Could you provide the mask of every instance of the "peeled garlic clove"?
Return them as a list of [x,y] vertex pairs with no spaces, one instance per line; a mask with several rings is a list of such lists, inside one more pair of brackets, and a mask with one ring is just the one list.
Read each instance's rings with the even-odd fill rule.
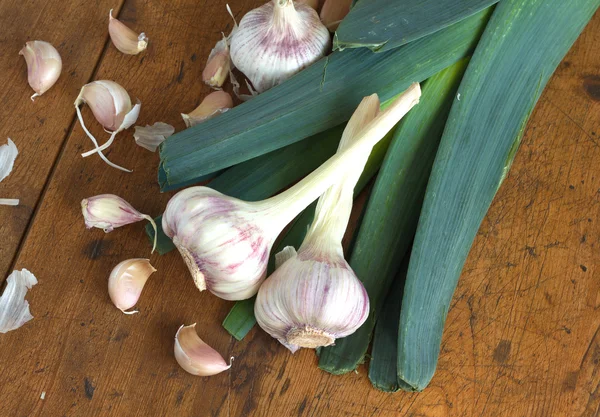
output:
[[109,295],[114,305],[126,314],[131,314],[135,313],[126,311],[134,306],[139,299],[140,295],[147,280],[152,273],[157,271],[150,263],[148,259],[129,259],[118,264],[111,272],[108,282],[108,289]]
[[36,93],[31,98],[33,101],[35,97],[40,96],[53,86],[58,79],[62,69],[62,61],[58,52],[50,43],[43,41],[30,41],[20,50],[19,54],[24,56],[28,69],[28,83]]
[[207,60],[207,62],[202,74],[203,81],[208,85],[215,88],[221,87],[227,78],[231,68],[231,62],[227,38],[223,34],[223,39],[218,42],[212,50]]
[[15,160],[18,154],[17,148],[13,141],[8,137],[7,144],[0,146],[0,182],[4,179],[9,175],[13,168]]
[[204,121],[227,111],[233,107],[233,102],[230,94],[224,91],[214,91],[205,97],[199,106],[189,114],[181,114],[182,117],[187,127],[191,127]]
[[[102,151],[110,146],[119,132],[128,128],[136,122],[142,105],[139,101],[133,106],[129,95],[125,89],[115,82],[106,80],[99,80],[87,84],[83,86],[74,104],[80,122],[85,132],[95,146],[95,149],[82,154],[83,158],[89,156],[95,153],[99,153],[101,158],[108,164],[116,168],[128,172],[132,172],[111,162],[103,155]],[[96,119],[105,129],[112,132],[110,137],[107,142],[100,146],[95,138],[86,127],[79,106],[86,103],[90,108]]]
[[25,300],[25,296],[28,290],[38,282],[35,276],[25,268],[20,271],[13,271],[6,280],[7,284],[0,299],[0,333],[5,333],[18,328],[33,318],[29,309],[29,303]]
[[136,55],[147,48],[148,39],[143,32],[138,35],[138,34],[117,19],[113,18],[111,9],[109,13],[109,34],[113,43],[118,50],[126,54],[132,55]]
[[230,52],[233,65],[241,71],[250,81],[256,90],[261,93],[289,78],[296,73],[315,62],[327,53],[331,42],[329,32],[320,20],[315,10],[305,4],[295,3],[291,0],[272,0],[266,4],[247,13],[240,22],[239,27],[231,34]]
[[138,211],[126,201],[118,196],[110,194],[104,194],[88,198],[81,201],[81,206],[86,228],[98,228],[103,229],[105,233],[109,233],[116,228],[143,220],[144,219],[150,221],[154,228],[155,232],[155,236],[153,252],[156,246],[156,224],[150,215],[143,214]]
[[204,376],[212,376],[231,368],[231,363],[228,365],[220,354],[202,340],[200,339],[195,330],[196,323],[189,326],[182,325],[178,330],[175,337],[174,353],[177,361],[184,370],[193,375]]
[[322,8],[320,14],[320,18],[323,23],[331,32],[335,32],[340,23],[349,12],[352,4],[352,0],[325,0]]
[[155,152],[158,146],[165,140],[173,134],[175,130],[173,126],[162,122],[156,122],[153,126],[147,125],[145,127],[135,126],[134,135],[135,142],[140,146],[152,152]]

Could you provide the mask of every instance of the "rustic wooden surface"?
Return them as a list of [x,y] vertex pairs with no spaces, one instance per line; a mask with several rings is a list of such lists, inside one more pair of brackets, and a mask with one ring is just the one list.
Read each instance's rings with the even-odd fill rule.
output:
[[[96,157],[82,159],[79,154],[91,145],[76,120],[72,104],[81,86],[94,79],[113,79],[143,102],[139,125],[162,120],[182,129],[179,113],[192,110],[209,90],[199,82],[205,59],[222,31],[232,27],[222,1],[175,0],[115,1],[0,0],[0,80],[1,84],[0,143],[9,135],[21,150],[12,175],[0,184],[0,196],[22,199],[19,207],[0,207],[0,282],[12,269],[29,268],[40,281],[27,296],[35,319],[16,331],[0,336],[0,416],[271,416],[598,416],[600,401],[600,213],[600,13],[595,16],[554,75],[537,106],[512,169],[485,220],[470,255],[449,313],[438,371],[430,387],[422,393],[385,394],[370,387],[365,367],[345,376],[332,376],[318,370],[314,353],[304,349],[293,356],[257,328],[242,342],[236,342],[219,326],[231,304],[206,293],[198,294],[178,253],[150,257],[158,272],[151,277],[137,306],[141,314],[126,317],[110,304],[105,285],[111,268],[126,258],[150,256],[142,223],[107,233],[85,230],[79,207],[80,199],[102,193],[118,193],[143,212],[155,215],[162,211],[170,195],[160,194],[155,179],[157,156],[135,145],[131,130],[120,135],[108,154],[113,161],[135,170],[131,175],[109,168]],[[232,370],[210,378],[193,377],[180,369],[173,358],[173,337],[180,324],[197,322],[200,335],[226,357],[236,357]],[[17,53],[26,40],[45,39],[57,46],[63,58],[64,71],[57,85],[32,104],[24,60]],[[107,15],[111,6],[122,20],[151,38],[147,52],[134,57],[121,54],[107,40]],[[230,1],[237,17],[262,1]],[[97,137],[106,137],[86,108],[83,115]]]

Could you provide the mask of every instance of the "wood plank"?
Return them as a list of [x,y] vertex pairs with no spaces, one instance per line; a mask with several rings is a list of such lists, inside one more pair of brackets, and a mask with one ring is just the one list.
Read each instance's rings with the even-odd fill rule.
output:
[[[11,137],[20,150],[12,174],[0,184],[0,197],[20,199],[20,205],[16,207],[0,206],[0,234],[3,240],[0,246],[0,284],[4,280],[38,204],[45,185],[70,129],[75,116],[73,104],[80,87],[89,81],[107,41],[108,10],[113,6],[117,12],[123,0],[114,1],[98,0],[93,6],[85,0],[56,1],[52,2],[4,0],[0,2],[1,31],[0,36],[0,83],[3,87],[0,93],[0,144],[6,143],[6,137]],[[29,98],[33,93],[27,82],[27,71],[25,60],[17,54],[28,40],[44,40],[53,44],[61,55],[63,62],[62,74],[55,86],[33,102]]]
[[[479,232],[454,299],[445,332],[439,370],[430,387],[422,393],[381,394],[370,386],[363,366],[356,375],[332,376],[317,369],[314,352],[303,350],[293,356],[257,328],[242,342],[235,341],[219,326],[231,304],[196,290],[178,253],[149,257],[159,271],[150,278],[137,307],[141,314],[126,317],[111,304],[106,291],[106,281],[112,267],[125,258],[150,256],[141,223],[106,234],[99,230],[85,231],[79,208],[81,198],[107,192],[119,194],[145,213],[160,213],[170,195],[159,195],[154,175],[158,157],[135,145],[129,132],[119,137],[108,157],[135,170],[131,175],[108,168],[97,158],[80,159],[79,154],[90,146],[79,125],[73,129],[16,265],[34,271],[40,282],[28,295],[35,319],[17,331],[0,336],[0,401],[5,415],[200,416],[465,416],[596,416],[599,404],[600,317],[597,313],[600,297],[596,266],[600,263],[600,172],[600,99],[598,91],[599,69],[600,17],[598,13],[552,78],[535,111],[514,164]],[[191,109],[209,91],[198,81],[206,56],[230,21],[224,11],[224,1],[206,2],[179,0],[167,3],[127,1],[121,14],[124,20],[149,34],[150,50],[138,57],[127,57],[109,47],[96,77],[116,80],[142,101],[140,124],[164,121],[183,128],[177,113]],[[231,371],[209,378],[198,378],[181,371],[173,357],[173,338],[179,324],[196,322],[200,336],[227,357],[236,357]],[[232,2],[234,13],[250,9],[260,1]],[[94,133],[101,137],[103,131],[95,126]]]

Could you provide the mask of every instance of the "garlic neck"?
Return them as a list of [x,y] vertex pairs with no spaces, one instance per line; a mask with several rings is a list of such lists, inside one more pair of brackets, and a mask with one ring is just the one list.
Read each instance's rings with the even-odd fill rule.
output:
[[201,271],[191,251],[182,245],[177,236],[174,236],[172,240],[174,244],[180,253],[183,259],[191,274],[195,284],[197,288],[201,291],[206,290],[206,282],[204,274]]
[[293,0],[274,0],[273,13],[273,24],[277,29],[284,30],[292,30],[293,33],[296,34],[296,28],[300,18],[293,4]]
[[287,344],[299,346],[305,348],[314,348],[332,345],[335,341],[335,337],[329,333],[322,330],[316,329],[306,325],[304,328],[293,328],[289,330],[286,336]]

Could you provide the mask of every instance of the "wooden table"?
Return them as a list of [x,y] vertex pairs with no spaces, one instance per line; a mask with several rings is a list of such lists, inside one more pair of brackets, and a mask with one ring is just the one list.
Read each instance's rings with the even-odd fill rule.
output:
[[[535,110],[512,169],[482,225],[466,265],[448,317],[438,371],[429,388],[421,393],[384,394],[370,387],[364,366],[345,376],[332,376],[317,369],[315,353],[304,349],[293,356],[264,333],[255,328],[243,342],[236,342],[219,326],[231,305],[207,293],[198,294],[178,253],[150,257],[159,272],[150,279],[137,307],[142,313],[126,317],[108,299],[106,284],[109,272],[120,260],[150,255],[142,223],[109,233],[85,229],[79,206],[82,198],[102,193],[116,193],[145,213],[160,214],[171,194],[160,194],[155,178],[158,156],[135,145],[130,131],[120,135],[108,154],[113,161],[134,169],[133,175],[109,168],[97,157],[82,159],[79,154],[91,146],[76,119],[73,104],[81,85],[96,79],[114,79],[143,102],[139,125],[162,120],[184,129],[178,113],[192,110],[209,90],[199,81],[206,57],[223,30],[232,28],[223,1],[173,0],[168,1],[0,0],[0,100],[0,144],[10,135],[20,150],[13,174],[0,185],[0,196],[22,199],[19,207],[0,207],[0,279],[14,269],[28,268],[40,281],[28,295],[34,319],[18,330],[0,336],[0,416],[245,416],[597,416],[600,408],[600,167],[600,13],[596,15],[553,76]],[[188,376],[173,359],[173,337],[179,325],[197,322],[200,335],[226,357],[236,357],[232,370],[210,378]],[[60,81],[49,92],[31,103],[25,63],[18,52],[26,40],[44,39],[57,46],[65,63]],[[139,56],[121,55],[107,39],[108,9],[125,22],[149,35],[150,48]],[[231,1],[232,10],[239,17],[262,1]],[[97,137],[106,137],[86,108],[83,115]]]

